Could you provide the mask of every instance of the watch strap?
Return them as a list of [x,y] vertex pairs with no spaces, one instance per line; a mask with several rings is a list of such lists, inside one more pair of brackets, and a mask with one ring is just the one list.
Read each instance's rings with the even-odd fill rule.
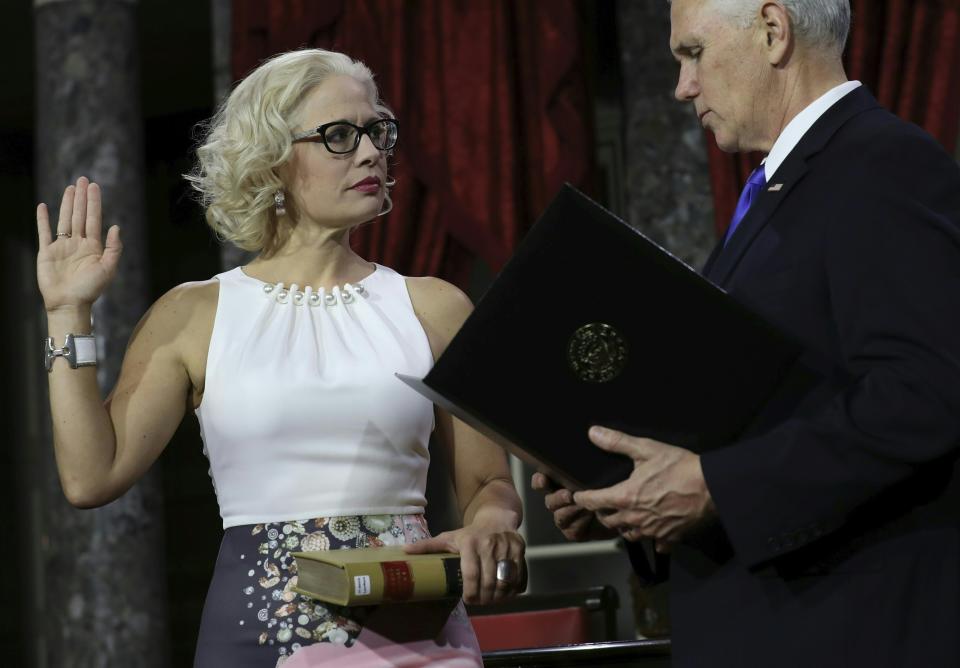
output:
[[96,351],[96,341],[94,335],[81,335],[67,334],[62,348],[55,348],[53,338],[49,336],[44,343],[44,361],[45,367],[48,372],[52,370],[53,360],[57,357],[63,357],[73,369],[85,366],[95,366],[97,362]]

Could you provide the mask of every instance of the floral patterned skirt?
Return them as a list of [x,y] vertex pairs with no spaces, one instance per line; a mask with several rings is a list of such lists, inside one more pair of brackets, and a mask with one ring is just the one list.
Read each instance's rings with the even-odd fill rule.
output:
[[[363,620],[372,608],[366,607],[345,608],[307,598],[292,591],[297,581],[296,564],[291,552],[405,544],[430,537],[423,515],[372,515],[333,517],[231,527],[225,531],[204,607],[194,664],[195,668],[276,668],[305,646],[327,644],[310,650],[311,665],[322,665],[324,654],[336,665],[393,665],[381,661],[386,654],[378,647],[378,663],[364,663]],[[424,663],[404,661],[403,665],[443,665],[443,656],[455,658],[445,665],[481,665],[479,650],[461,603],[453,610],[437,642],[414,650],[425,656]]]

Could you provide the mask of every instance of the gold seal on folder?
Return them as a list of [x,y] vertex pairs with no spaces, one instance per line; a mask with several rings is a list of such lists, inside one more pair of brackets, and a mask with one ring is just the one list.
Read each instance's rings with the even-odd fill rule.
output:
[[588,382],[602,383],[610,381],[620,374],[625,367],[628,356],[628,348],[625,338],[613,327],[604,323],[591,323],[581,327],[575,331],[570,340],[567,351],[570,367],[579,379]]

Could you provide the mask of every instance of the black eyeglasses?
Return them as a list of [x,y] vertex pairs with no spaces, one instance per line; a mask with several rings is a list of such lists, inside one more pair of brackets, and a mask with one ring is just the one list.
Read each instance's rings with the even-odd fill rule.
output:
[[367,135],[378,150],[390,150],[397,144],[399,124],[396,119],[386,118],[373,121],[361,127],[345,121],[337,121],[321,125],[315,129],[294,135],[293,140],[295,142],[319,138],[330,152],[336,154],[343,154],[350,153],[357,148],[363,135]]

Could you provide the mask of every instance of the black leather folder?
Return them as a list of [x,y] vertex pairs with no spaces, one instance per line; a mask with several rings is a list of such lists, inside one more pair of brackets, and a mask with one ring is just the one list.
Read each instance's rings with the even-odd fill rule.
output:
[[634,464],[628,458],[599,450],[586,436],[590,425],[602,425],[702,452],[725,445],[738,435],[777,388],[802,352],[801,347],[674,256],[567,184],[549,205],[425,379],[397,375],[422,394],[570,489],[601,488],[628,478]]

